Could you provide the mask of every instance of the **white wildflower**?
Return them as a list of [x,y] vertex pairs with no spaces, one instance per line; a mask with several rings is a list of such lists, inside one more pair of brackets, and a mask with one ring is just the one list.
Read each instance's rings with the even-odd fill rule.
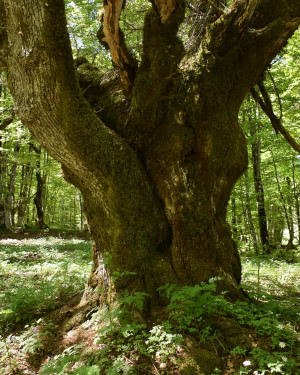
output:
[[285,363],[286,362],[288,361],[287,357],[283,356],[282,355],[282,359]]
[[280,342],[279,345],[280,348],[285,348],[286,346],[287,345],[283,342]]
[[282,324],[278,324],[277,327],[278,329],[283,330],[284,329],[284,325]]
[[243,362],[243,365],[246,366],[244,367],[251,366],[251,361],[247,360]]

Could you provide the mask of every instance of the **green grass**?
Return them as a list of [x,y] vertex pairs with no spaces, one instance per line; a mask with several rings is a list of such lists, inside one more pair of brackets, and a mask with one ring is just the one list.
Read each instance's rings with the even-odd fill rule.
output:
[[1,240],[0,245],[0,325],[4,330],[28,323],[39,316],[56,308],[62,301],[83,290],[91,267],[91,243],[80,240],[67,240],[50,237],[50,238],[19,240]]
[[243,258],[242,262],[243,268],[243,278],[242,282],[246,290],[248,290],[249,294],[261,301],[272,303],[277,306],[288,315],[289,314],[293,315],[295,319],[299,322],[300,316],[300,263],[288,263],[283,260],[274,259],[270,256],[263,256],[261,257]]

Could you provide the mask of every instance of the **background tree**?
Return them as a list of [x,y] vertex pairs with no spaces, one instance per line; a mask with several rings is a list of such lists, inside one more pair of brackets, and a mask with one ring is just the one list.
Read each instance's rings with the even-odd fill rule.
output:
[[[82,215],[77,190],[63,180],[60,172],[61,166],[48,156],[32,138],[27,130],[20,122],[14,113],[12,99],[6,87],[6,78],[2,77],[2,88],[0,96],[1,125],[0,134],[1,141],[0,158],[0,176],[1,228],[11,231],[16,227],[33,227],[45,220],[54,227],[58,227],[66,229],[78,229],[84,226],[84,219]],[[40,211],[44,215],[43,219],[36,220]],[[36,201],[36,197],[42,197],[42,206]],[[38,203],[38,210],[35,203]]]
[[37,216],[36,217],[36,223],[38,227],[42,229],[47,228],[47,226],[44,221],[45,203],[45,192],[47,177],[47,173],[41,170],[41,147],[39,146],[36,147],[34,144],[31,144],[32,149],[33,149],[37,156],[36,161],[36,179],[37,183],[36,187],[36,191],[34,199],[34,203],[36,207]]
[[[19,190],[19,194],[18,194],[16,211],[17,217],[17,224],[16,222],[17,227],[22,227],[24,222],[27,208],[30,202],[31,196],[32,183],[33,175],[33,167],[29,161],[22,165],[21,168],[20,185]],[[30,154],[31,147],[28,147],[28,154]]]
[[[66,25],[63,0],[35,1],[21,0],[16,3],[1,0],[1,67],[8,71],[9,85],[20,118],[47,151],[61,163],[67,180],[79,188],[83,194],[85,210],[94,239],[94,265],[90,279],[90,287],[101,287],[103,299],[111,286],[110,273],[130,271],[127,277],[117,279],[113,285],[118,292],[124,289],[147,291],[157,301],[157,287],[167,283],[195,284],[216,276],[222,277],[220,288],[229,290],[233,298],[241,295],[237,287],[240,282],[241,270],[239,256],[226,220],[226,208],[233,186],[245,170],[247,163],[247,151],[244,135],[238,123],[238,112],[244,98],[299,25],[300,6],[298,1],[275,0],[271,9],[268,1],[234,1],[229,7],[213,9],[214,16],[208,18],[198,51],[191,55],[187,54],[177,34],[185,19],[185,2],[180,0],[152,1],[143,23],[143,44],[140,62],[128,47],[119,22],[121,12],[126,4],[121,0],[105,1],[101,17],[102,25],[98,33],[99,40],[110,52],[113,66],[118,70],[103,73],[82,59],[77,61],[75,70]],[[110,257],[103,264],[103,258],[108,252]]]
[[[271,248],[276,248],[287,245],[289,237],[289,232],[285,214],[276,179],[272,157],[271,150],[276,161],[281,191],[285,202],[287,202],[287,211],[292,230],[299,233],[297,224],[297,192],[295,197],[293,192],[299,181],[299,156],[292,150],[286,147],[286,143],[281,134],[277,134],[271,123],[270,118],[260,108],[259,104],[253,104],[253,99],[244,101],[240,114],[240,122],[246,132],[248,143],[252,144],[258,138],[250,136],[251,125],[260,130],[257,134],[261,139],[260,144],[261,158],[260,162],[261,182],[264,187],[264,197],[267,226]],[[285,48],[272,62],[265,76],[264,85],[271,102],[273,115],[282,123],[294,140],[299,139],[299,114],[297,110],[300,84],[299,79],[299,52],[297,47],[299,42],[299,29]],[[236,239],[242,248],[249,248],[249,242],[242,244],[246,238],[243,233],[249,232],[247,216],[245,216],[244,203],[240,198],[246,196],[242,185],[238,185],[234,190],[232,198],[235,200],[237,216],[242,215],[238,221]],[[252,199],[250,199],[250,207],[253,221],[257,234],[260,230],[258,213]],[[249,192],[251,197],[254,193],[255,187],[254,180],[250,177],[254,172],[253,163],[249,163]],[[249,121],[247,114],[250,110],[255,123]],[[252,162],[252,146],[248,150],[249,158]],[[294,181],[291,186],[287,185],[287,180]],[[296,173],[293,178],[293,169]],[[291,208],[294,212],[291,216]]]

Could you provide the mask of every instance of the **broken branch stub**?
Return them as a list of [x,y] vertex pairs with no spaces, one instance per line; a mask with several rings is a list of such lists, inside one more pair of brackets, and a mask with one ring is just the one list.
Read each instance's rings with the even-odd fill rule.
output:
[[103,2],[103,8],[100,14],[101,29],[98,32],[98,38],[101,44],[110,50],[111,57],[113,65],[117,67],[121,72],[121,79],[125,96],[130,97],[131,95],[131,91],[135,77],[137,64],[134,57],[130,53],[126,45],[124,35],[119,26],[119,23],[121,12],[124,6],[125,0],[107,0]]

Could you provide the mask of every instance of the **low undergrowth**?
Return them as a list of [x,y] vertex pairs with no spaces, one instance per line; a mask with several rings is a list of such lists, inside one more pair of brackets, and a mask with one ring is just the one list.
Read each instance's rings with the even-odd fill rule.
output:
[[253,298],[251,303],[238,302],[233,304],[227,301],[224,295],[215,296],[216,280],[212,279],[206,284],[179,288],[174,285],[166,285],[158,290],[169,302],[166,308],[152,322],[145,322],[140,312],[150,297],[144,293],[126,294],[112,305],[91,310],[85,322],[60,336],[60,329],[48,317],[50,312],[63,305],[68,298],[82,291],[90,268],[90,242],[58,240],[54,238],[17,243],[2,243],[0,270],[2,277],[0,283],[0,318],[2,342],[0,346],[0,374],[55,374],[59,375],[72,374],[86,375],[151,374],[215,375],[220,374],[300,374],[299,359],[299,278],[300,270],[299,263],[290,263],[269,257],[244,258],[243,286]]
[[57,238],[42,238],[44,239],[18,240],[2,240],[0,250],[0,326],[2,331],[9,331],[29,323],[34,319],[59,307],[71,296],[84,290],[86,279],[91,267],[91,243],[80,240],[65,240]]

